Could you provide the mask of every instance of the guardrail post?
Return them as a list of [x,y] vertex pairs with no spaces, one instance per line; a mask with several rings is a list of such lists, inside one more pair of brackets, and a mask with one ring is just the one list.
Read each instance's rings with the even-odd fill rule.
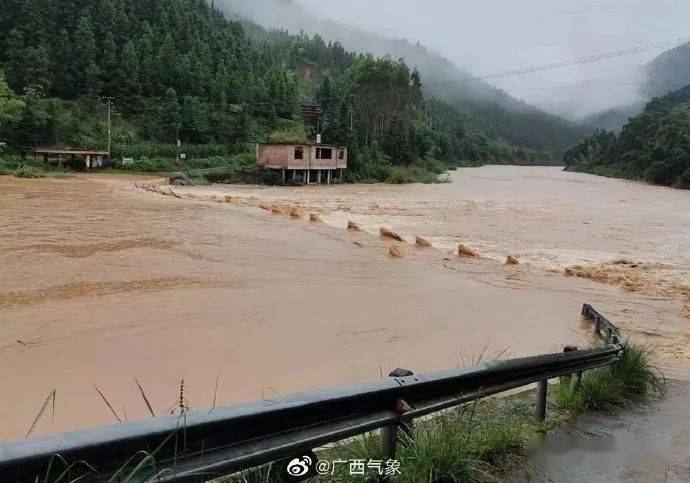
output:
[[381,457],[385,459],[393,459],[395,455],[397,443],[397,436],[398,428],[397,424],[392,426],[382,428],[380,434],[380,443]]
[[[572,383],[572,375],[567,375],[559,377],[559,382],[562,384],[568,383]],[[563,353],[573,352],[578,350],[577,346],[570,345],[566,345],[565,347],[564,345]]]
[[546,418],[546,406],[547,392],[548,380],[538,381],[537,391],[536,412],[535,416],[538,422],[543,422]]
[[[380,434],[380,446],[381,456],[386,459],[394,459],[398,440],[398,432],[400,428],[400,425],[396,424],[381,429]],[[389,373],[389,377],[397,378],[400,377],[408,377],[415,374],[411,371],[399,368]],[[399,404],[397,400],[395,411],[400,411]],[[404,427],[407,425],[403,425],[403,430],[407,432],[409,431],[409,427]]]
[[580,371],[572,375],[572,377],[570,383],[570,388],[569,388],[571,393],[575,393],[579,388],[581,382],[582,376],[582,371]]

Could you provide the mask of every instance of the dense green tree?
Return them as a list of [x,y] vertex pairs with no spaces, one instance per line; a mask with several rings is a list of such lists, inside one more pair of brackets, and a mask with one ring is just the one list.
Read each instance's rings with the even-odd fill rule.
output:
[[652,183],[687,188],[686,181],[690,175],[690,85],[681,89],[654,99],[648,104],[642,113],[631,119],[619,135],[604,131],[597,131],[566,153],[565,160],[569,169],[634,179],[644,179]]
[[14,137],[13,141],[20,146],[29,146],[42,144],[49,141],[53,138],[54,130],[54,119],[50,112],[42,91],[39,87],[30,87],[25,89],[25,93],[22,97],[23,106],[19,114],[14,132]]
[[98,53],[91,19],[89,15],[83,15],[79,19],[73,42],[74,58],[74,96],[94,96],[99,94],[100,90],[100,69],[96,62]]
[[[476,124],[469,115],[446,103],[424,98],[422,73],[400,60],[355,54],[319,36],[299,35],[228,20],[206,0],[6,0],[0,12],[0,68],[5,70],[8,84],[20,97],[23,104],[6,136],[18,145],[45,143],[102,148],[106,138],[105,109],[99,97],[114,96],[115,144],[138,145],[173,144],[178,136],[185,143],[219,143],[231,150],[249,150],[249,143],[287,136],[314,138],[318,128],[326,141],[350,147],[354,178],[384,179],[392,167],[420,165],[437,172],[439,166],[488,162],[537,162],[547,157],[532,149],[515,146],[492,125]],[[301,114],[301,103],[319,101],[325,117],[318,127],[305,127]]]
[[0,70],[0,142],[5,142],[8,136],[14,129],[20,118],[20,114],[24,104],[15,94],[6,82],[4,73]]

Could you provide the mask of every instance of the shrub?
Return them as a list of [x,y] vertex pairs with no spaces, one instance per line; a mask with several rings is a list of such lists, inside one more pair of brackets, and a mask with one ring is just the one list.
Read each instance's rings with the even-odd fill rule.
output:
[[381,151],[375,147],[365,147],[358,150],[351,155],[349,159],[349,168],[345,173],[347,181],[364,182],[382,182],[390,179],[391,169],[391,160]]
[[394,184],[421,183],[431,184],[440,182],[439,176],[436,172],[427,170],[422,167],[414,165],[409,166],[396,166],[391,168],[388,181]]
[[645,180],[652,183],[666,185],[672,183],[672,172],[671,168],[669,164],[663,161],[657,161],[652,164],[647,169],[644,176]]
[[163,172],[176,170],[174,160],[157,158],[155,159],[150,159],[147,157],[141,157],[143,158],[136,159],[131,163],[118,165],[118,168],[126,171],[143,172]]
[[174,160],[181,153],[186,153],[190,159],[199,158],[207,158],[219,156],[226,156],[233,151],[232,146],[211,144],[196,145],[192,144],[178,148],[175,144],[167,143],[159,143],[143,141],[138,142],[122,143],[114,143],[112,149],[112,159],[133,158],[168,158]]
[[46,177],[45,172],[39,168],[29,165],[22,165],[16,169],[13,173],[14,176],[18,178],[42,178]]
[[583,374],[579,391],[571,392],[569,388],[569,381],[563,380],[556,393],[556,405],[576,413],[586,410],[608,411],[646,402],[653,398],[664,394],[665,381],[663,375],[650,363],[651,352],[648,348],[628,344],[621,358],[615,364],[590,371]]
[[675,184],[675,187],[688,190],[690,189],[690,168],[687,169],[677,180]]

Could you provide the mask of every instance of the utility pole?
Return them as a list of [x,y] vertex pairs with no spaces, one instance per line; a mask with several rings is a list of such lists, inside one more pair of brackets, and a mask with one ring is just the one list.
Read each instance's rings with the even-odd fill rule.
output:
[[103,100],[107,100],[108,106],[108,157],[110,160],[111,154],[111,149],[112,137],[111,130],[112,126],[111,117],[111,107],[112,101],[116,99],[117,98],[111,97],[102,97]]

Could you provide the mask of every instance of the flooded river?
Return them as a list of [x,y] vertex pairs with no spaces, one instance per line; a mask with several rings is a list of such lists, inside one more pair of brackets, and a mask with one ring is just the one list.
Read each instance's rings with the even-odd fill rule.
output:
[[[180,397],[192,410],[280,395],[306,389],[376,379],[397,366],[420,372],[447,368],[506,350],[513,356],[560,350],[564,344],[588,344],[578,316],[582,301],[591,303],[632,336],[653,344],[666,373],[679,377],[690,375],[690,291],[690,193],[544,168],[488,167],[453,172],[453,183],[438,185],[353,185],[286,188],[227,186],[161,188],[169,197],[141,189],[141,178],[82,175],[68,180],[23,180],[0,176],[0,379],[4,385],[0,408],[13,417],[0,427],[0,439],[24,438],[48,394],[55,390],[55,403],[38,422],[32,436],[116,422],[100,391],[121,420],[141,419],[149,414],[135,377],[158,414],[176,410]],[[377,238],[379,227],[393,229],[409,242],[421,235],[436,247],[425,250],[403,242],[403,260],[389,257],[390,241]],[[476,250],[483,258],[464,260],[451,253],[460,242]],[[269,213],[261,205],[298,207],[301,217]],[[508,253],[520,258],[519,266],[504,266]],[[351,233],[344,228],[351,219],[365,230]],[[308,222],[310,212],[319,214],[324,223]]]

